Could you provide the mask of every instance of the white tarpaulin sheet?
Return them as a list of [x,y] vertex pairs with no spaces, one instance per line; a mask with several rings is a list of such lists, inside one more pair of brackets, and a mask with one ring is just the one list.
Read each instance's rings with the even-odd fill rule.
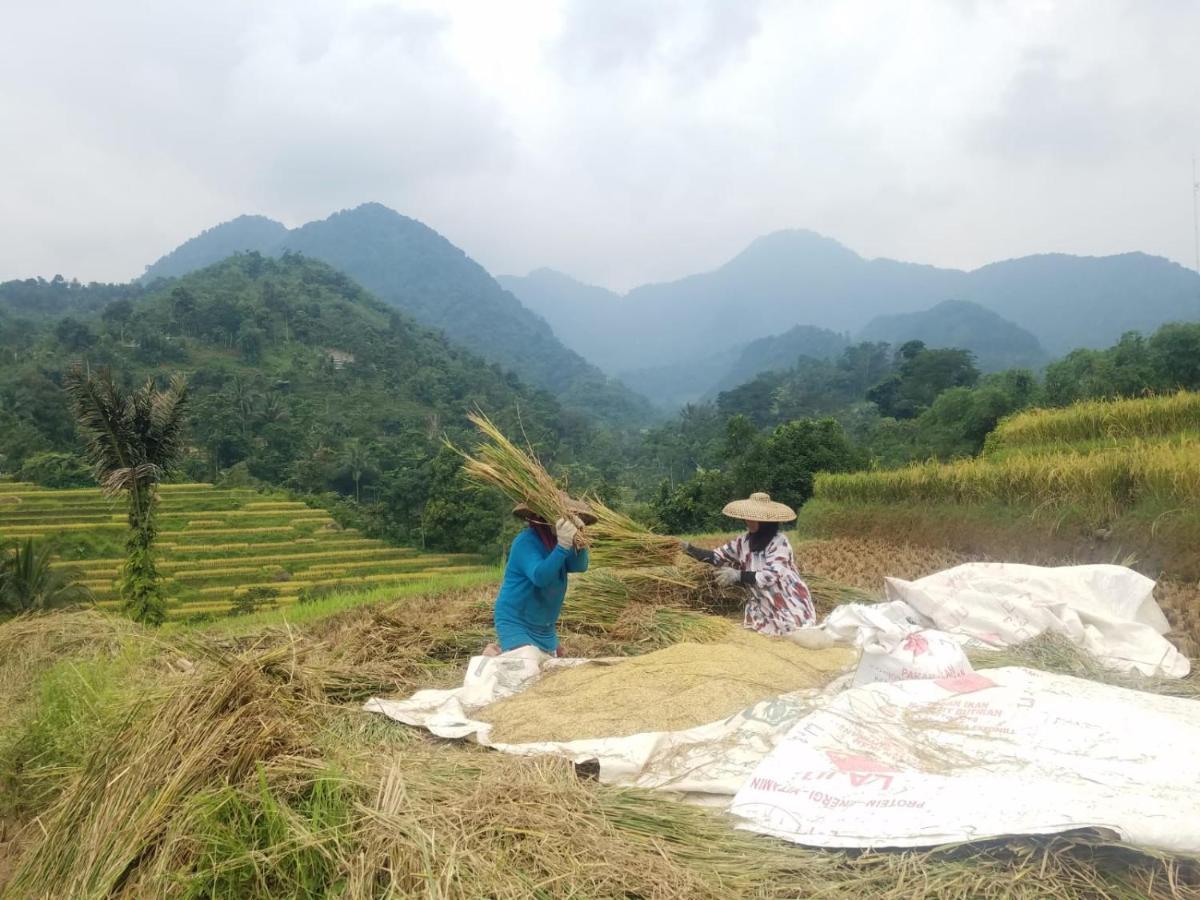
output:
[[884,579],[888,602],[874,605],[854,604],[836,608],[820,627],[830,636],[863,644],[875,638],[893,638],[919,629],[934,629],[996,647],[1025,642],[1047,631],[1063,636],[1113,669],[1177,678],[1189,674],[1190,662],[1163,636],[1170,627],[1152,596],[1154,581],[1127,568],[1110,564],[1049,568],[1007,563],[969,563],[911,582],[893,578]]
[[889,847],[922,846],[1017,834],[1044,834],[1086,827],[1108,829],[1124,841],[1177,853],[1200,853],[1200,753],[1200,705],[1197,701],[1165,697],[1023,668],[1001,668],[947,681],[927,680],[880,683],[849,689],[800,721],[746,781],[730,808],[752,830],[810,845],[836,847]]
[[843,606],[797,640],[813,646],[837,638],[865,648],[859,669],[821,691],[801,691],[766,700],[724,720],[686,730],[565,742],[491,743],[490,725],[472,717],[475,710],[524,689],[551,668],[613,661],[555,660],[531,647],[471,660],[461,688],[421,691],[406,700],[371,699],[365,708],[446,738],[468,739],[510,754],[562,756],[578,763],[596,762],[603,782],[676,791],[713,802],[728,803],[749,829],[823,847],[918,846],[1012,834],[1052,833],[1086,827],[1109,829],[1121,839],[1174,852],[1200,853],[1200,754],[1200,704],[1021,668],[972,671],[961,651],[961,642],[1014,643],[1053,629],[1121,667],[1185,675],[1188,663],[1160,634],[1167,626],[1140,575],[1113,565],[1060,569],[972,564],[910,583],[889,579],[887,604]]

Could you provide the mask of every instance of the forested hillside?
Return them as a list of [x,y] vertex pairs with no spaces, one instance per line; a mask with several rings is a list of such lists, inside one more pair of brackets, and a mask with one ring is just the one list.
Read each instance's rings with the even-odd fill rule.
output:
[[291,253],[277,260],[249,253],[150,290],[145,297],[97,317],[6,329],[0,335],[0,469],[39,483],[60,486],[91,483],[74,454],[77,443],[61,385],[63,373],[75,360],[91,367],[110,366],[126,381],[178,371],[187,375],[191,387],[189,456],[183,474],[192,480],[213,480],[231,471],[311,495],[334,491],[363,501],[353,508],[355,520],[378,534],[414,544],[447,549],[490,549],[506,520],[502,503],[466,492],[456,479],[456,457],[442,445],[443,432],[460,439],[466,434],[465,413],[478,405],[530,442],[582,487],[616,476],[623,452],[609,443],[615,433],[597,430],[546,393],[527,387],[513,375],[462,350],[382,302],[327,265]]
[[42,278],[32,278],[0,282],[0,316],[7,314],[13,319],[41,320],[54,319],[70,315],[87,315],[101,311],[112,302],[133,300],[142,295],[144,289],[137,283],[126,284],[82,283],[75,280],[68,281],[59,275],[49,280]]
[[1017,367],[1038,368],[1049,360],[1035,335],[974,302],[958,300],[947,300],[925,311],[876,317],[858,335],[859,340],[881,342],[899,345],[911,340],[919,340],[931,347],[961,348],[972,352],[981,370],[988,372]]
[[292,230],[260,217],[242,217],[203,233],[149,267],[142,281],[206,266],[240,249],[276,255],[290,251],[321,260],[350,276],[392,307],[400,309],[424,325],[441,330],[452,341],[521,375],[528,383],[550,391],[567,406],[609,422],[643,422],[652,416],[650,404],[623,385],[611,380],[581,356],[564,346],[544,320],[527,309],[461,250],[426,225],[371,202]]

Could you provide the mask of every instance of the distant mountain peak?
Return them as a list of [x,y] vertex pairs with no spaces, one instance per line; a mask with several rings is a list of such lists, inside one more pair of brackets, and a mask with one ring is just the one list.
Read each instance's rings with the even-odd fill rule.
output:
[[779,254],[800,255],[808,258],[841,259],[848,261],[861,261],[862,257],[836,240],[809,229],[782,229],[759,237],[752,241],[732,262],[743,260],[758,260],[765,256],[774,256]]
[[139,280],[146,285],[160,278],[178,277],[239,252],[251,252],[270,253],[276,245],[286,237],[290,230],[282,223],[261,215],[244,214],[205,230],[148,266]]

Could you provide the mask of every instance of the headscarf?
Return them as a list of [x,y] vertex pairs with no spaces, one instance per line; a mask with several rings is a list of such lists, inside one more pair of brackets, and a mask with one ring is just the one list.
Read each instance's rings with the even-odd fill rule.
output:
[[553,550],[557,543],[557,536],[554,528],[545,522],[538,519],[531,518],[527,520],[529,528],[537,535],[547,550]]
[[760,522],[757,530],[748,534],[750,547],[752,552],[763,552],[779,531],[780,522]]

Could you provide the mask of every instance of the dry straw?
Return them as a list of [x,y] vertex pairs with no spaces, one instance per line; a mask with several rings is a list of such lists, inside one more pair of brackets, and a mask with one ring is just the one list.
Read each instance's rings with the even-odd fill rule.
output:
[[[253,900],[284,896],[495,898],[555,897],[748,898],[821,897],[827,900],[991,898],[1054,900],[1071,898],[1194,897],[1200,889],[1200,868],[1195,861],[1151,854],[1085,837],[1015,838],[922,851],[869,852],[808,849],[735,830],[727,817],[656,794],[610,787],[580,778],[567,760],[527,760],[430,739],[356,708],[366,694],[461,682],[461,663],[488,633],[487,591],[408,598],[393,607],[363,607],[312,624],[306,636],[270,629],[242,639],[201,636],[184,649],[197,666],[192,674],[169,674],[161,659],[147,658],[145,675],[156,682],[87,752],[83,767],[40,775],[61,785],[58,802],[22,824],[14,866],[0,865],[0,896],[18,898],[242,897]],[[87,652],[86,635],[102,637],[96,614],[59,615],[0,628],[0,651],[37,645],[38,651]],[[597,643],[594,656],[619,649]]]

